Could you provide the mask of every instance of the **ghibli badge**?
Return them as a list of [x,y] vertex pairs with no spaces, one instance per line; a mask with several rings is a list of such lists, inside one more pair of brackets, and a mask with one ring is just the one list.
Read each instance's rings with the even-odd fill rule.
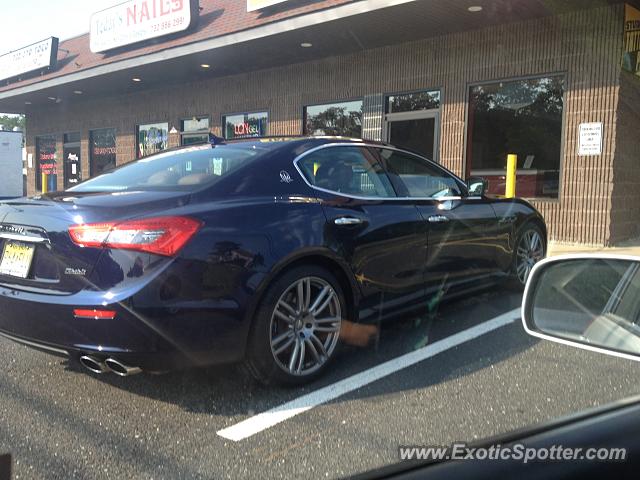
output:
[[66,268],[64,273],[67,275],[82,275],[82,276],[86,275],[86,269],[80,268]]

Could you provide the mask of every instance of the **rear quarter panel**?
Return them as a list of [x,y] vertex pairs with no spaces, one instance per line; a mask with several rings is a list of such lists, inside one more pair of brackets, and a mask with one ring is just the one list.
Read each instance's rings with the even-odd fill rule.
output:
[[171,333],[192,346],[195,338],[198,350],[217,350],[226,359],[233,360],[241,358],[257,300],[275,271],[288,259],[298,252],[321,247],[325,217],[319,203],[313,198],[298,196],[236,198],[227,200],[199,201],[171,213],[195,217],[203,221],[203,227],[182,251],[169,268],[165,270],[147,287],[134,296],[135,309],[153,317],[161,324],[175,323],[179,317],[180,328]]

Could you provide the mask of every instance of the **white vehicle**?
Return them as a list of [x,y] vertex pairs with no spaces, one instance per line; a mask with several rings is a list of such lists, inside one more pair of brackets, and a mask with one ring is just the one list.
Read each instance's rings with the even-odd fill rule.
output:
[[23,173],[22,150],[22,132],[6,131],[0,129],[0,173],[0,199],[5,198],[23,197]]

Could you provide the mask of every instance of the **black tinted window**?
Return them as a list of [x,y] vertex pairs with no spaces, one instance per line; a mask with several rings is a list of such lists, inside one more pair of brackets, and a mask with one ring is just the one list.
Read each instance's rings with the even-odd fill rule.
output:
[[213,184],[226,175],[252,162],[264,153],[267,149],[256,147],[250,148],[228,145],[215,148],[205,147],[195,147],[191,150],[185,150],[160,154],[128,164],[87,181],[69,190],[79,192],[176,189],[181,190],[194,190],[206,185]]
[[91,176],[95,176],[112,169],[116,167],[116,157],[117,153],[116,140],[116,130],[112,128],[107,128],[90,131],[90,172]]
[[431,197],[436,198],[450,196],[457,196],[461,194],[460,186],[454,178],[443,170],[417,156],[390,149],[379,149],[381,160],[389,173],[405,191],[401,192],[401,196],[418,197],[422,198]]
[[360,147],[352,147],[330,147],[321,149],[306,156],[298,162],[298,165],[309,182],[314,186],[337,192],[359,196],[374,197],[395,197],[395,193],[389,179],[370,150]]

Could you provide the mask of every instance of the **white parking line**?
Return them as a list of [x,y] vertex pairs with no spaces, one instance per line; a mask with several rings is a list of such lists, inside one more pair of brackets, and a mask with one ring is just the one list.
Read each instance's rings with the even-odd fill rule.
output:
[[357,389],[424,360],[511,323],[520,318],[520,309],[518,308],[468,329],[409,353],[405,354],[305,395],[247,419],[232,426],[218,431],[217,435],[236,442],[247,438],[286,420]]

